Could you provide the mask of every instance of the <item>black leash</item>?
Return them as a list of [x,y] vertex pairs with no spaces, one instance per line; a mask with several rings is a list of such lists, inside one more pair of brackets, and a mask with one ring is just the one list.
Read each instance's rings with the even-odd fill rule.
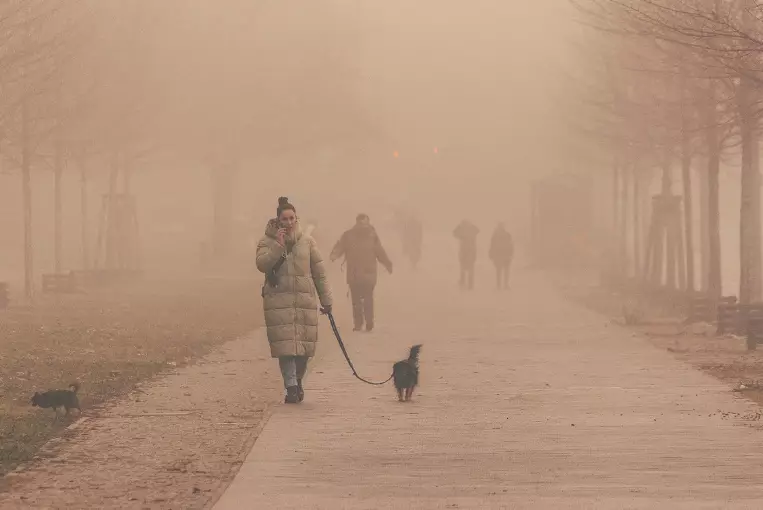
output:
[[386,380],[382,382],[377,382],[369,381],[361,377],[356,371],[347,352],[338,330],[332,313],[329,312],[325,314],[328,316],[332,329],[341,349],[348,364],[356,378],[365,383],[372,385],[380,386],[385,384],[393,378],[393,374]]

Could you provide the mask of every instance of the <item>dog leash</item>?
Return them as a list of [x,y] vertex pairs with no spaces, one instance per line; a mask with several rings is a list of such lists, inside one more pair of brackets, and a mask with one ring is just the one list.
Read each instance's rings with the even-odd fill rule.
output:
[[394,374],[390,375],[389,378],[382,382],[375,382],[364,379],[359,375],[354,367],[348,354],[337,327],[332,312],[325,313],[328,317],[334,334],[337,340],[347,362],[352,371],[354,376],[361,381],[368,384],[378,386],[384,385],[393,378]]

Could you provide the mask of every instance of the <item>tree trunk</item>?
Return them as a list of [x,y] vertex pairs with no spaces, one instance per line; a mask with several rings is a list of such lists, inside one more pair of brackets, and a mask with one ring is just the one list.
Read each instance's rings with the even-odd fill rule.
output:
[[686,255],[683,234],[684,224],[682,224],[682,210],[680,202],[680,196],[675,198],[679,201],[676,205],[675,213],[671,236],[675,243],[675,256],[677,263],[678,287],[681,291],[687,291]]
[[613,256],[617,258],[615,266],[618,276],[621,276],[622,270],[622,262],[621,253],[619,252],[620,242],[619,240],[621,235],[620,228],[620,222],[619,218],[620,210],[620,174],[619,161],[615,161],[613,168],[612,182],[613,186],[612,191],[612,207],[613,217],[612,233],[613,231],[612,242]]
[[742,77],[738,94],[738,104],[740,116],[740,129],[742,148],[742,157],[740,205],[740,284],[739,299],[741,303],[746,304],[760,300],[761,287],[760,278],[761,267],[760,224],[760,183],[758,163],[759,153],[758,133],[751,95],[752,91],[749,79]]
[[80,169],[80,197],[81,219],[81,234],[82,262],[84,270],[90,270],[90,264],[89,242],[88,215],[88,181],[86,155],[84,153],[80,155],[79,163]]
[[686,282],[686,289],[690,292],[695,291],[695,279],[693,221],[693,211],[690,144],[688,128],[685,114],[684,119],[682,133],[682,172],[683,194],[683,205],[685,252]]
[[629,189],[630,185],[629,180],[630,173],[627,168],[622,167],[622,177],[621,198],[620,200],[621,208],[619,216],[620,220],[619,233],[620,231],[620,258],[622,266],[622,276],[627,279],[629,275],[629,271],[630,263],[628,255],[628,227],[629,205]]
[[[671,218],[667,217],[670,211],[667,204],[667,199],[672,196],[672,172],[670,155],[666,155],[666,157],[663,168],[662,181],[662,192],[664,213],[660,236],[661,240],[664,239],[665,283],[667,287],[672,289],[676,287],[676,276],[675,243],[670,226]],[[663,252],[662,245],[659,253]]]
[[652,287],[658,287],[662,284],[664,264],[663,256],[664,254],[664,244],[663,229],[661,224],[663,216],[660,198],[659,196],[653,196],[651,203],[651,219],[649,231],[647,239],[647,269],[644,276]]
[[643,176],[640,211],[641,221],[640,230],[641,228],[641,238],[646,241],[642,243],[645,251],[646,249],[646,242],[649,234],[651,221],[651,210],[652,198],[651,191],[653,179],[653,174],[651,170]]
[[54,265],[56,274],[62,273],[62,186],[63,160],[62,145],[60,141],[56,141],[54,160]]
[[722,276],[720,230],[719,180],[720,164],[720,143],[717,122],[715,87],[712,83],[710,87],[706,113],[707,120],[706,139],[706,145],[708,153],[707,166],[707,188],[708,198],[707,202],[708,248],[708,293],[712,298],[719,299],[722,295]]
[[[740,286],[739,301],[744,304],[760,301],[761,296],[761,274],[763,261],[761,254],[761,220],[759,158],[759,132],[757,124],[758,117],[755,111],[757,107],[756,87],[751,78],[743,72],[740,76],[740,81],[737,93],[737,104],[739,112],[742,159],[740,205]],[[757,0],[742,0],[742,24],[748,29],[758,20],[753,15],[753,11],[757,6]],[[742,52],[740,58],[741,69],[748,68],[745,56]]]
[[632,234],[634,270],[634,276],[638,281],[641,277],[641,210],[641,179],[634,165],[632,178],[633,186],[633,194],[632,211],[633,215],[632,224]]
[[118,179],[121,161],[119,152],[115,151],[112,155],[112,159],[109,180],[109,188],[108,195],[106,199],[105,241],[106,245],[105,250],[105,267],[108,269],[115,269],[119,268],[119,257],[118,252],[119,238],[118,225],[120,224],[119,209],[117,202],[118,198]]
[[709,199],[708,182],[706,169],[707,161],[703,171],[697,173],[697,180],[699,188],[699,221],[700,243],[700,264],[701,268],[700,287],[703,293],[707,293],[709,289],[710,259],[709,234],[709,224],[708,203]]
[[34,297],[34,278],[33,263],[34,255],[33,250],[32,227],[32,200],[31,177],[31,143],[29,131],[29,120],[28,105],[26,99],[22,104],[21,112],[22,134],[22,159],[21,163],[22,175],[22,190],[24,217],[24,273],[25,295],[28,301],[32,301]]

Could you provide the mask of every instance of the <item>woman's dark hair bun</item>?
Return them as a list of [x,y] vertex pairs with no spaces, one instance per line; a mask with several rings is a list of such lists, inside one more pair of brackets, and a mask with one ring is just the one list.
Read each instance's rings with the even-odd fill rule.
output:
[[296,209],[293,205],[288,202],[288,197],[279,197],[278,201],[277,216],[280,217],[281,213],[285,210],[292,210],[296,213]]

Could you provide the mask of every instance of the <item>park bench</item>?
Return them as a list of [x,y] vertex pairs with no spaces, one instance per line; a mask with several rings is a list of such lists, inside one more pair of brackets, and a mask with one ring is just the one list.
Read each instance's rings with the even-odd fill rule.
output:
[[763,303],[744,304],[725,302],[718,305],[717,334],[722,335],[729,333],[746,336],[747,341],[747,346],[748,350],[755,350],[759,343],[763,342]]
[[747,349],[750,350],[755,350],[759,343],[763,342],[763,303],[758,303],[754,305],[751,305],[746,315],[746,326]]
[[722,304],[733,305],[737,302],[736,296],[726,296],[722,297],[717,301],[703,293],[696,292],[690,295],[688,302],[688,310],[686,323],[708,322],[719,321],[720,324],[718,305]]

